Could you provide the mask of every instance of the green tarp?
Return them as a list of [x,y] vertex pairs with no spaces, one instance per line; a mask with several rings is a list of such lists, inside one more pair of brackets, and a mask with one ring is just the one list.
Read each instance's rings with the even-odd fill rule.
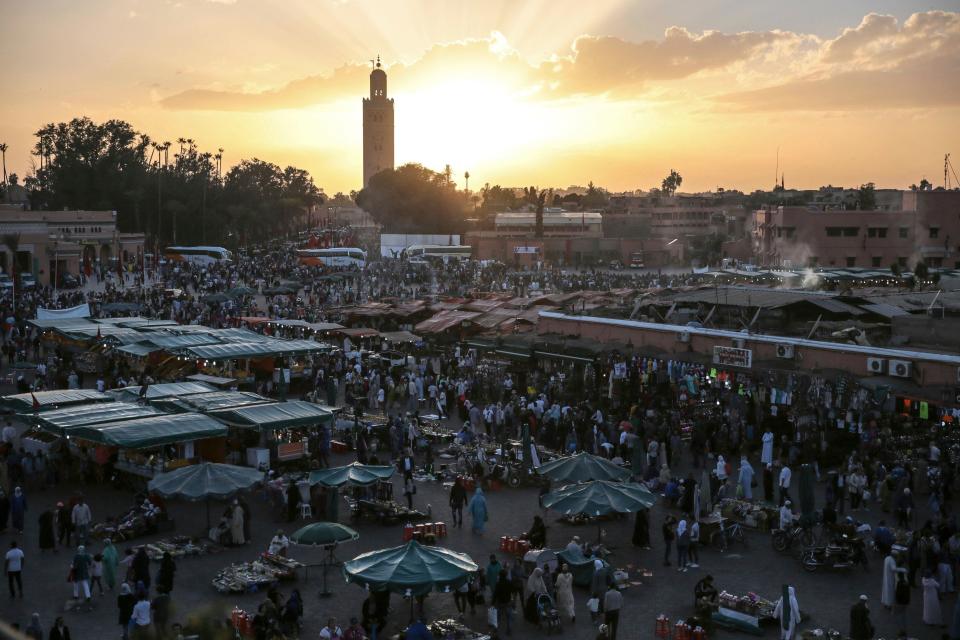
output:
[[340,487],[345,485],[356,486],[367,486],[382,480],[387,480],[392,476],[395,470],[393,466],[380,466],[364,465],[357,462],[346,466],[317,470],[311,472],[309,481],[311,485],[319,484],[328,487]]
[[238,492],[252,488],[264,479],[264,473],[254,468],[206,462],[180,468],[173,471],[159,474],[148,483],[148,489],[166,498],[177,498],[195,501],[211,498],[224,499]]
[[339,523],[329,522],[317,522],[306,526],[294,532],[290,537],[291,543],[302,546],[319,546],[324,547],[344,542],[359,539],[359,534],[355,530]]
[[163,349],[147,344],[149,343],[136,343],[122,346],[117,349],[119,352],[139,357],[144,357],[156,351],[160,351]]
[[568,485],[544,495],[542,501],[543,507],[555,510],[567,515],[582,515],[597,516],[613,513],[629,513],[649,508],[655,503],[656,498],[645,486],[635,483],[623,483],[598,480],[579,484]]
[[150,402],[152,405],[164,410],[173,412],[194,411],[205,413],[212,411],[256,405],[274,403],[275,400],[250,392],[222,391],[216,391],[207,393],[201,393],[179,398],[166,398]]
[[77,427],[116,421],[159,415],[159,411],[154,408],[137,404],[127,403],[102,403],[92,405],[84,404],[45,412],[37,416],[37,423],[43,430],[59,435],[69,432]]
[[[217,390],[209,385],[197,382],[183,382],[179,383],[163,383],[148,385],[146,395],[147,400],[184,396],[215,391]],[[141,386],[135,385],[109,391],[119,400],[127,402],[136,402],[139,398]]]
[[211,360],[246,358],[260,358],[285,355],[297,355],[320,351],[325,349],[316,342],[301,340],[288,340],[268,339],[263,341],[251,342],[238,342],[216,345],[211,345],[188,347],[182,350],[183,354],[189,357]]
[[414,540],[402,546],[365,553],[343,564],[343,574],[347,582],[353,582],[374,591],[385,591],[416,596],[426,594],[433,590],[452,591],[465,583],[472,574],[480,569],[468,555],[440,547],[421,545]]
[[2,397],[0,404],[5,410],[20,413],[28,413],[34,411],[34,398],[39,406],[36,411],[45,411],[78,404],[104,402],[112,402],[115,398],[94,390],[78,389],[76,390],[58,390],[19,394]]
[[536,470],[541,474],[560,484],[583,482],[595,480],[625,481],[631,476],[630,470],[615,464],[606,459],[583,452],[572,456],[562,457],[543,464]]
[[231,409],[212,411],[209,415],[229,425],[244,428],[255,428],[265,431],[271,431],[284,429],[325,425],[330,425],[333,421],[333,413],[312,403],[304,401],[290,401],[270,404],[263,404]]
[[193,413],[185,413],[174,415],[163,415],[78,427],[71,432],[71,436],[105,445],[129,449],[139,449],[209,438],[226,436],[227,428],[206,415]]

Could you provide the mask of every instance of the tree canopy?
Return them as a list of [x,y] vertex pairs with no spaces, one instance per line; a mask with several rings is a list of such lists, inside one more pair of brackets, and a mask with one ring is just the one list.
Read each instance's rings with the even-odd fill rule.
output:
[[462,230],[466,203],[462,195],[456,191],[456,186],[447,173],[439,173],[426,168],[419,164],[412,163],[379,172],[370,178],[369,185],[360,191],[356,199],[357,204],[369,212],[374,219],[383,226],[385,231],[395,233],[456,233]]

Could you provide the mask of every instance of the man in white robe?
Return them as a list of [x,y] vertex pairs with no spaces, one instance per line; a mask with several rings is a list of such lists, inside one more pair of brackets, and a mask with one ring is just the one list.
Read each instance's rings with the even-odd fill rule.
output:
[[773,433],[768,430],[762,436],[762,443],[761,463],[765,466],[773,463],[773,445],[774,437]]
[[[773,616],[780,621],[780,626],[781,632],[780,636],[781,640],[794,640],[797,627],[800,621],[800,611],[794,588],[795,587],[784,585],[784,595],[777,601]],[[783,604],[785,596],[787,599],[787,605]]]
[[897,573],[907,573],[906,569],[898,566],[892,553],[886,556],[883,566],[881,602],[889,611],[895,603],[895,597]]

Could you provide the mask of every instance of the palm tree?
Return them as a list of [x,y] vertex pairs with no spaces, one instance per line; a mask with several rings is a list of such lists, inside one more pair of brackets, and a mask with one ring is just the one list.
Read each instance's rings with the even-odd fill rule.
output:
[[6,185],[8,181],[8,177],[7,172],[5,161],[5,154],[8,149],[8,145],[5,143],[0,143],[0,154],[2,154],[3,176],[3,185]]

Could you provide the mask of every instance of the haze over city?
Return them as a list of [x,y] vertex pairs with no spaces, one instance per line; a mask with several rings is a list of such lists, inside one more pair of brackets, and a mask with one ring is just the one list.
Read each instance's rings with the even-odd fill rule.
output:
[[121,118],[157,140],[191,136],[202,150],[225,148],[225,166],[254,156],[307,169],[328,193],[360,188],[361,124],[357,103],[366,93],[371,59],[380,54],[396,104],[396,165],[414,161],[438,171],[451,164],[455,178],[470,170],[476,184],[583,186],[590,180],[613,191],[653,188],[671,166],[683,170],[683,191],[771,188],[780,166],[788,187],[815,188],[823,184],[904,188],[924,177],[940,184],[944,154],[960,142],[960,19],[955,2],[808,2],[772,7],[767,2],[626,2],[617,0],[538,2],[477,2],[329,0],[295,2],[275,0],[94,1],[81,3],[45,0],[7,4],[0,29],[5,95],[0,104],[0,138],[8,144],[8,171],[29,174],[34,132],[47,123],[88,115],[96,121]]

